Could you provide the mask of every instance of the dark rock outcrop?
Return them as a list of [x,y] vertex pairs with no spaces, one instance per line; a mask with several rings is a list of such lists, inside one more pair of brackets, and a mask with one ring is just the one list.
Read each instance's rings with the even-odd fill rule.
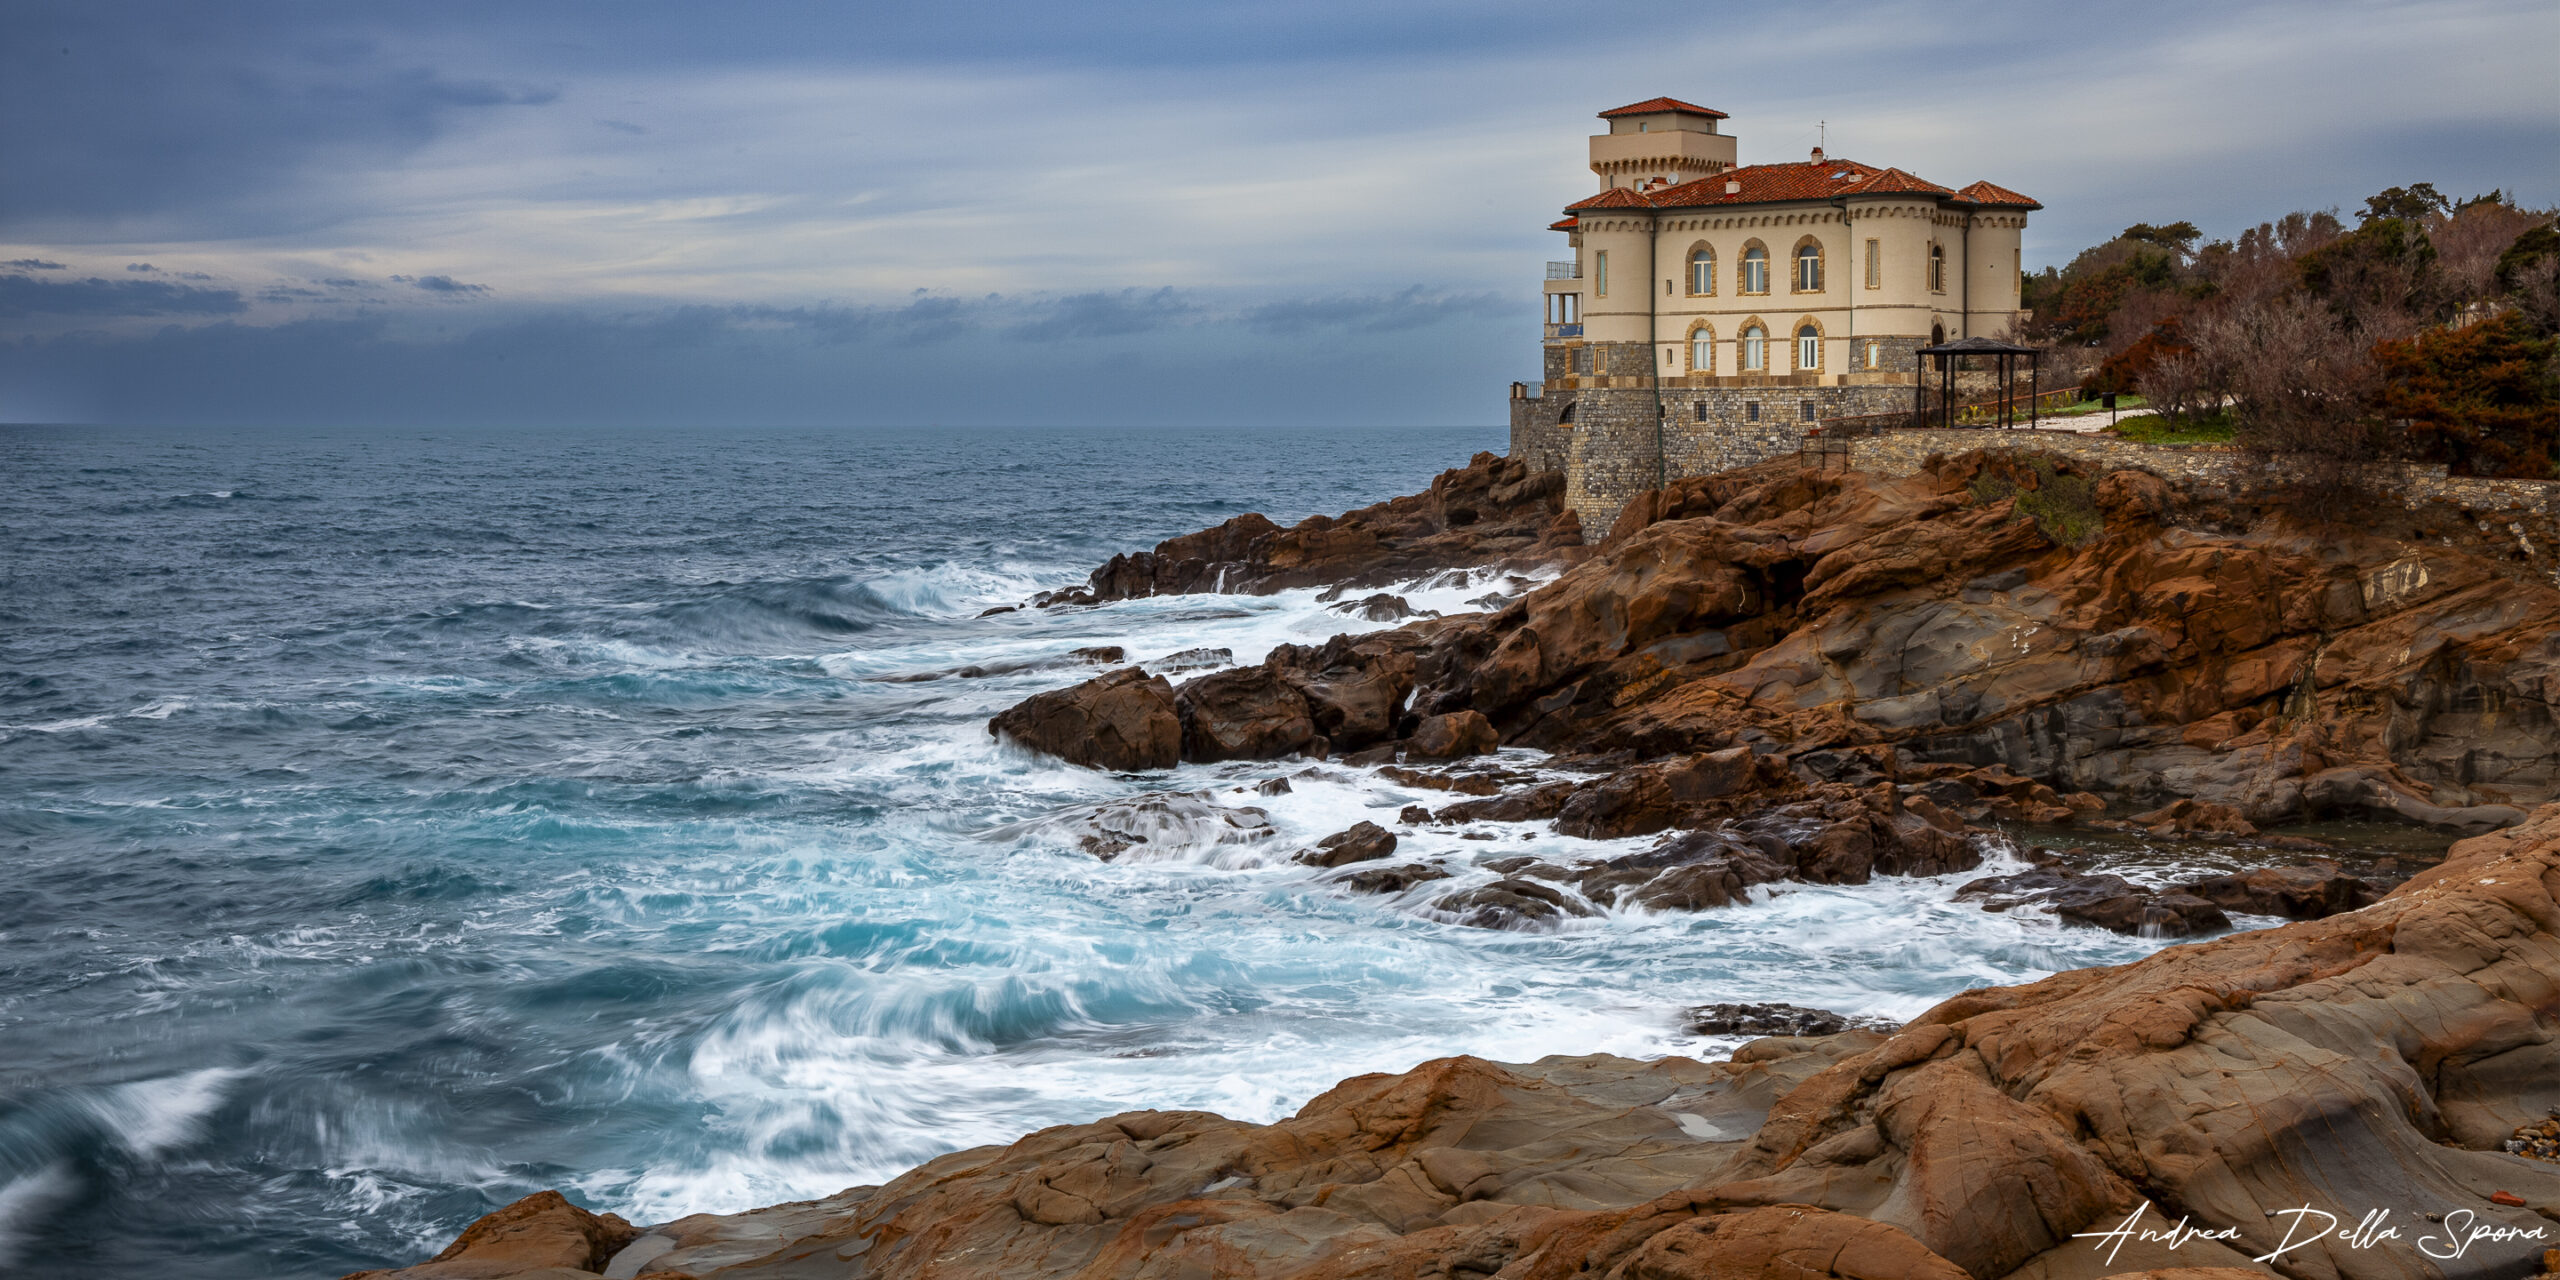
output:
[[2185,890],[2153,891],[2115,875],[2084,873],[2056,864],[2018,873],[1972,881],[1957,889],[1957,900],[1981,900],[1988,910],[2004,910],[2027,904],[2043,904],[2064,922],[2107,929],[2117,933],[2157,937],[2186,937],[2230,928],[2230,920],[2216,904]]
[[1373,822],[1363,821],[1350,828],[1321,839],[1316,848],[1295,855],[1294,861],[1319,867],[1332,868],[1359,862],[1384,859],[1393,853],[1398,843],[1396,835]]
[[1179,718],[1181,758],[1199,762],[1270,759],[1302,752],[1318,737],[1311,708],[1304,694],[1266,665],[1212,673],[1186,683],[1174,694],[1174,707]]
[[1120,555],[1094,571],[1086,588],[1047,594],[1034,603],[1072,604],[1201,592],[1260,594],[1307,586],[1383,587],[1447,569],[1546,568],[1584,555],[1580,523],[1563,505],[1561,474],[1533,474],[1522,464],[1483,452],[1465,467],[1442,473],[1422,494],[1400,497],[1336,517],[1313,516],[1285,530],[1258,514],[1239,516],[1217,527],[1167,540],[1150,551]]
[[1407,755],[1424,759],[1445,760],[1485,754],[1497,750],[1501,742],[1491,723],[1479,713],[1469,710],[1425,717],[1416,726],[1406,745]]
[[1179,762],[1184,736],[1173,690],[1162,677],[1150,676],[1136,668],[1125,668],[1068,688],[1036,694],[990,720],[990,732],[1030,748],[1085,766],[1115,770],[1167,769]]
[[1720,1003],[1694,1007],[1686,1011],[1685,1022],[1693,1034],[1799,1037],[1823,1037],[1854,1030],[1892,1032],[1901,1025],[1884,1019],[1854,1017],[1825,1010],[1775,1003]]
[[2263,868],[2243,873],[2212,877],[2182,886],[2182,891],[2212,903],[2225,910],[2302,920],[2322,918],[2369,905],[2380,897],[2377,887],[2358,877],[2344,873],[2336,862],[2316,860],[2297,866]]

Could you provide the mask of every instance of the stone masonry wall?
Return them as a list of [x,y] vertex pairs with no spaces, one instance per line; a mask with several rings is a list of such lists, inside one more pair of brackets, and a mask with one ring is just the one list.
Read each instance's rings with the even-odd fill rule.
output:
[[[1512,402],[1512,455],[1539,469],[1566,472],[1566,504],[1581,515],[1587,537],[1597,542],[1629,499],[1655,485],[1663,473],[1675,478],[1747,465],[1800,449],[1806,439],[1802,403],[1813,400],[1817,419],[1892,412],[1909,407],[1908,387],[1766,387],[1663,390],[1662,459],[1657,463],[1653,390],[1615,387],[1557,391]],[[2136,467],[2176,481],[2240,490],[2253,478],[2244,454],[2228,447],[2153,445],[2082,432],[1987,428],[1915,428],[1841,440],[1847,469],[1897,476],[1916,473],[1928,457],[1991,448],[2034,450],[2075,459],[2098,471]],[[2442,504],[2464,513],[2484,532],[2513,537],[2521,557],[2542,565],[2560,548],[2560,482],[2451,477],[2442,466],[2406,465],[2390,481],[2406,502]],[[1558,424],[1557,416],[1568,402],[1576,406],[1575,423]],[[1748,404],[1761,405],[1759,419],[1750,418]]]

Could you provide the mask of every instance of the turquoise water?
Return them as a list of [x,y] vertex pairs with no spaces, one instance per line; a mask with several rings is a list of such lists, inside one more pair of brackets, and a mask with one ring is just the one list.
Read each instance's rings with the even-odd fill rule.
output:
[[[1269,598],[1182,597],[1055,613],[977,614],[1077,580],[1106,556],[1255,509],[1286,522],[1407,492],[1502,439],[1497,429],[336,432],[0,428],[0,1032],[0,1269],[36,1277],[319,1276],[418,1258],[484,1211],[544,1186],[643,1221],[825,1194],[965,1145],[1147,1105],[1277,1118],[1343,1076],[1453,1053],[1702,1052],[1675,1014],[1704,1000],[1773,999],[1904,1016],[1965,987],[2137,956],[2154,945],[1951,904],[1952,878],[1789,890],[1748,908],[1683,917],[1611,916],[1554,934],[1482,933],[1437,922],[1408,901],[1343,896],[1286,855],[1322,835],[1425,799],[1353,770],[1324,769],[1277,798],[1234,790],[1302,764],[1190,767],[1150,778],[1091,774],[998,746],[983,721],[1026,694],[1083,677],[1069,650],[1119,643],[1137,660],[1207,645],[1252,662],[1271,646],[1360,628],[1301,591]],[[1273,839],[1229,844],[1181,829],[1144,854],[1105,864],[1075,848],[1077,817],[1094,804],[1167,789],[1267,810]],[[1596,848],[1529,829],[1488,829],[1491,841],[1412,835],[1405,849],[1452,860]],[[1445,581],[1411,593],[1444,609],[1486,587]]]

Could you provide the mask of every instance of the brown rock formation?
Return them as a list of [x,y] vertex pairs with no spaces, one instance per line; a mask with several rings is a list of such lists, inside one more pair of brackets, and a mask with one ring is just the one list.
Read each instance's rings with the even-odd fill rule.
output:
[[2065,546],[1978,484],[2023,466],[1998,454],[1972,453],[1905,480],[1803,472],[1789,462],[1685,480],[1632,506],[1590,559],[1493,616],[1445,621],[1422,659],[1416,711],[1482,710],[1514,745],[1656,757],[1760,741],[1797,750],[1886,745],[1899,768],[1996,766],[2045,790],[1999,797],[2022,817],[2059,820],[2067,791],[2197,804],[2161,817],[2229,832],[2327,811],[2375,811],[2462,829],[2489,829],[2560,793],[2560,591],[2442,512],[2382,513],[2358,530],[2303,529],[2282,509],[2180,497],[2143,472],[2113,472],[2099,483],[2088,542]]
[[1183,733],[1172,688],[1161,676],[1149,676],[1139,668],[1125,668],[1068,688],[1037,694],[991,719],[989,732],[1077,764],[1112,770],[1166,769],[1178,763]]
[[1480,712],[1462,710],[1423,718],[1417,725],[1407,748],[1407,754],[1424,759],[1444,760],[1484,754],[1496,750],[1501,740],[1491,724]]
[[1561,473],[1530,474],[1525,465],[1481,452],[1465,467],[1444,472],[1421,494],[1400,497],[1336,517],[1314,516],[1284,530],[1257,513],[1237,517],[1217,527],[1164,541],[1153,551],[1116,556],[1094,572],[1088,587],[1042,596],[1035,604],[1070,604],[1199,592],[1259,594],[1315,585],[1381,587],[1451,568],[1541,568],[1577,558],[1584,551],[1579,520],[1563,506]]
[[[2354,1217],[2387,1207],[2402,1234],[2366,1247],[2335,1233],[2303,1241],[2280,1259],[2284,1275],[2331,1278],[2530,1275],[2560,1222],[2560,1166],[2500,1150],[2560,1100],[2560,806],[2516,828],[2458,843],[2447,860],[2363,911],[2166,950],[2137,963],[1958,995],[1893,1033],[1753,1041],[1724,1064],[1563,1057],[1507,1067],[1462,1057],[1344,1082],[1281,1123],[1256,1127],[1197,1112],[1135,1112],[942,1157],[884,1186],[748,1215],[691,1218],[650,1230],[648,1274],[741,1280],[822,1274],[875,1280],[1080,1276],[1364,1280],[1497,1275],[1506,1280],[1756,1276],[2038,1280],[2224,1267],[2263,1276],[2248,1259],[2279,1247],[2297,1205]],[[2114,1229],[2133,1220],[2232,1232],[2231,1241],[2129,1242],[2116,1254],[2078,1235]],[[428,1280],[526,1217],[528,1201],[483,1221],[439,1261],[390,1276]],[[540,1257],[466,1274],[575,1276],[593,1271],[596,1245],[567,1230],[561,1249],[590,1248],[583,1264]],[[2448,1231],[2470,1242],[2447,1262]]]

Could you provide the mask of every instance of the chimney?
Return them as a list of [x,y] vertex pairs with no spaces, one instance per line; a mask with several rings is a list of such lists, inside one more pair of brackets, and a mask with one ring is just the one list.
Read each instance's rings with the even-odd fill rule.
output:
[[1736,195],[1740,193],[1741,183],[1737,180],[1728,179],[1725,185],[1725,195]]
[[1825,157],[1824,148],[1818,145],[1811,149],[1810,158],[1810,163],[1818,165],[1824,162]]

